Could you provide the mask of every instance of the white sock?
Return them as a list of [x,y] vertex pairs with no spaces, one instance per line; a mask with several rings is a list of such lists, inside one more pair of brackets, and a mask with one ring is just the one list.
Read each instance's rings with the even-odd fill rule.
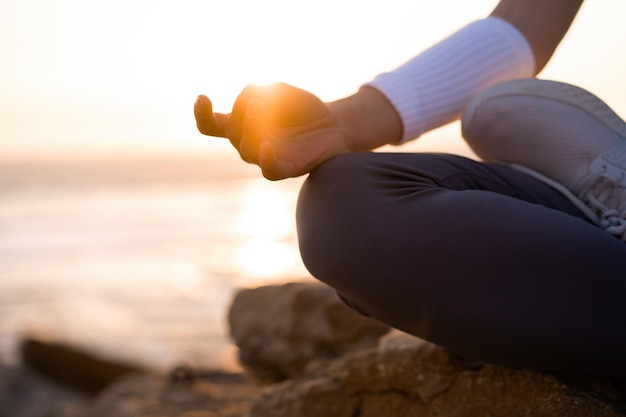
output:
[[390,101],[399,113],[403,123],[404,131],[401,143],[413,139],[430,130],[451,122],[458,118],[465,107],[471,99],[483,90],[499,82],[517,78],[526,78],[534,76],[535,66],[534,56],[530,46],[522,34],[512,25],[506,21],[495,17],[489,17],[470,24],[420,54],[392,72],[383,73],[367,84],[380,90]]

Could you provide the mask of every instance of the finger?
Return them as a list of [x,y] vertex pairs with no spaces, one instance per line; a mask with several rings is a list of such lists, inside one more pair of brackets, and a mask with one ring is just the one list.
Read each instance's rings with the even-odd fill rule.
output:
[[259,165],[265,178],[274,181],[284,179],[294,175],[294,168],[286,161],[279,159],[275,148],[269,141],[263,141],[259,147]]
[[202,133],[206,135],[220,137],[226,137],[225,130],[226,123],[228,119],[228,115],[225,114],[213,113],[212,104],[208,97],[201,95],[197,98],[194,107],[194,114],[198,130]]
[[243,122],[242,129],[241,140],[239,144],[239,152],[242,158],[243,159],[248,162],[258,164],[259,158],[259,146],[262,140],[263,128],[263,114],[264,110],[263,106],[263,102],[257,99],[253,99],[249,101]]
[[261,100],[260,89],[257,85],[252,84],[245,87],[235,100],[230,117],[228,125],[226,129],[226,134],[236,148],[239,149],[239,145],[241,140],[243,127],[244,122],[247,114],[250,101],[255,98]]

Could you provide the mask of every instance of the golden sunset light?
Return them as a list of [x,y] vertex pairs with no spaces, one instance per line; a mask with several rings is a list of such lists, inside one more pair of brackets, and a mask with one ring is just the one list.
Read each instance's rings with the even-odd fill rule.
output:
[[[249,186],[241,188],[242,209],[237,215],[235,231],[241,238],[242,243],[237,249],[235,262],[238,267],[239,273],[252,278],[275,278],[294,272],[294,268],[300,264],[299,254],[292,241],[295,237],[295,225],[293,213],[295,209],[295,201],[289,198],[289,194],[267,182],[261,179],[250,182]],[[302,275],[306,274],[303,267],[301,267]]]
[[[501,277],[527,265],[540,268],[547,259],[577,260],[555,238],[563,231],[569,243],[572,223],[549,212],[562,228],[548,236],[544,224],[528,229],[519,226],[522,220],[544,220],[534,216],[544,197],[550,204],[572,208],[546,188],[537,189],[538,202],[514,196],[528,207],[486,204],[501,200],[477,185],[479,197],[458,201],[421,185],[441,187],[440,178],[465,178],[466,171],[433,171],[427,182],[405,169],[419,171],[418,163],[378,166],[366,163],[355,168],[353,161],[385,160],[390,155],[344,154],[328,164],[328,159],[356,149],[370,149],[403,134],[395,103],[369,89],[328,107],[324,104],[350,95],[379,74],[398,67],[463,27],[489,15],[498,0],[0,0],[0,365],[19,365],[25,339],[58,341],[115,360],[168,371],[181,364],[199,369],[234,369],[238,367],[228,315],[235,295],[242,289],[317,278],[350,298],[362,290],[364,303],[352,302],[369,313],[388,307],[409,313],[382,286],[420,297],[433,307],[458,304],[430,299],[422,284],[410,277],[433,274],[437,288],[462,288],[464,296],[481,311],[463,315],[468,319],[488,315],[475,298],[464,294],[471,286],[487,298],[489,290],[474,283],[479,275],[496,288]],[[462,40],[457,49],[438,50],[434,67],[415,72],[420,88],[404,89],[405,83],[389,83],[419,117],[402,118],[407,135],[417,131],[435,107],[449,110],[429,126],[452,118],[483,82],[530,74],[533,62],[519,31],[493,18],[473,25],[503,30],[479,32]],[[626,115],[626,0],[587,1],[540,78],[575,84],[597,95],[624,118]],[[462,138],[458,120],[401,146],[388,145],[381,149],[398,152],[440,152],[476,157]],[[546,139],[552,147],[552,135],[528,134],[537,119],[529,118],[517,129],[508,124],[486,124],[499,129],[525,133],[520,140],[494,135],[497,146],[516,144],[535,159],[538,154],[553,168],[556,154],[566,157],[569,143],[546,153],[526,137]],[[194,109],[202,132],[230,137],[230,140],[200,134],[193,105],[200,94],[209,97],[216,113],[228,113],[247,85],[287,82],[253,92],[237,103],[248,106],[240,120],[211,115],[204,97]],[[458,286],[442,279],[441,266],[483,265],[474,258],[502,258],[511,266],[448,273],[466,282]],[[542,33],[543,19],[502,15],[529,37]],[[601,147],[597,135],[584,130],[594,123],[566,124],[566,139],[580,133],[592,149]],[[611,229],[626,228],[626,216],[620,199],[619,217],[607,206]],[[532,262],[534,244],[515,246],[523,237],[543,242],[540,262]],[[539,62],[551,36],[531,41]],[[526,186],[524,175],[500,187],[512,193]],[[433,86],[453,86],[432,96],[419,94]],[[505,256],[481,249],[497,242]],[[494,43],[498,62],[483,60]],[[616,200],[620,194],[601,190],[601,198]],[[539,286],[547,272],[529,274]],[[585,170],[576,150],[574,170]],[[624,175],[607,178],[616,189]],[[558,305],[522,311],[557,311]],[[504,76],[488,75],[502,63]],[[315,172],[299,197],[308,172]],[[461,64],[446,65],[453,53]],[[482,112],[499,120],[500,112]],[[498,229],[492,223],[502,222],[507,228]]]
[[[308,3],[273,0],[262,2],[243,0],[220,2],[192,0],[175,1],[122,0],[96,1],[63,0],[52,2],[41,0],[1,0],[0,5],[0,153],[2,157],[25,156],[183,152],[210,152],[230,146],[222,141],[202,137],[196,132],[191,110],[197,94],[208,94],[219,111],[228,111],[239,91],[247,84],[282,81],[310,90],[325,100],[347,95],[381,71],[391,69],[467,22],[486,15],[497,2],[490,0],[468,1],[450,0],[435,2],[392,0],[388,2],[324,0]],[[626,10],[624,2],[609,0],[585,4],[569,35],[543,76],[578,83],[601,96],[619,112],[626,108],[623,79],[626,63],[622,53],[613,49],[616,40],[626,38],[626,30],[619,20]],[[427,139],[416,147],[438,145]],[[446,136],[458,135],[455,130],[446,131]]]

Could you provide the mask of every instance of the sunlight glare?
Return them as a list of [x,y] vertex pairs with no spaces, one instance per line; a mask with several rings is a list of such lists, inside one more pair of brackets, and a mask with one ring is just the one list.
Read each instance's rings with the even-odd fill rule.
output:
[[243,210],[239,217],[237,228],[238,232],[247,235],[254,237],[277,240],[285,237],[291,232],[293,228],[291,219],[292,215],[288,207],[286,195],[273,188],[255,183],[255,186],[244,192]]
[[[469,22],[488,15],[498,0],[420,2],[411,0],[390,0],[384,4],[371,0],[322,0],[307,3],[284,0],[233,0],[218,2],[195,0],[110,0],[106,1],[56,0],[0,1],[0,89],[1,137],[13,139],[0,142],[0,155],[41,155],[94,154],[126,152],[215,151],[227,150],[224,143],[199,136],[191,112],[197,94],[208,94],[218,112],[229,112],[238,94],[248,84],[268,84],[279,80],[310,91],[327,102],[350,94],[379,73],[391,70]],[[581,84],[604,99],[619,113],[626,109],[622,81],[626,60],[607,39],[623,39],[626,28],[621,22],[626,1],[588,2],[542,77]],[[451,151],[437,140],[433,151]],[[601,77],[596,65],[580,63],[583,55],[586,63],[602,62]]]
[[202,279],[202,274],[192,263],[185,261],[179,261],[171,266],[168,276],[168,280],[172,288],[185,295],[191,295],[196,290]]
[[235,261],[241,273],[250,277],[269,277],[284,274],[291,270],[299,259],[299,255],[295,245],[290,241],[295,235],[295,225],[293,209],[290,205],[289,194],[282,190],[278,184],[269,183],[264,180],[253,180],[242,192],[242,208],[237,218],[235,229],[246,241],[237,249]]
[[288,271],[292,268],[296,261],[297,254],[290,247],[283,243],[268,239],[257,238],[248,241],[239,248],[237,259],[243,273],[250,276],[259,277],[274,277]]

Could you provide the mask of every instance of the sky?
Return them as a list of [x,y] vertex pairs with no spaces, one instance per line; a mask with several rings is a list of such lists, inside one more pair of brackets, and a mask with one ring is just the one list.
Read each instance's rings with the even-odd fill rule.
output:
[[[247,84],[283,81],[304,88],[329,101],[349,94],[382,71],[391,70],[440,39],[473,20],[486,16],[497,2],[492,0],[385,0],[320,0],[305,2],[294,0],[86,0],[0,0],[0,159],[54,156],[213,153],[231,150],[224,140],[204,137],[196,131],[192,111],[196,95],[205,93],[213,100],[218,111],[228,112],[239,91]],[[576,83],[599,95],[620,114],[626,114],[626,56],[624,52],[626,4],[623,0],[587,1],[565,40],[541,77]],[[406,149],[446,150],[459,144],[458,125],[425,136]]]

